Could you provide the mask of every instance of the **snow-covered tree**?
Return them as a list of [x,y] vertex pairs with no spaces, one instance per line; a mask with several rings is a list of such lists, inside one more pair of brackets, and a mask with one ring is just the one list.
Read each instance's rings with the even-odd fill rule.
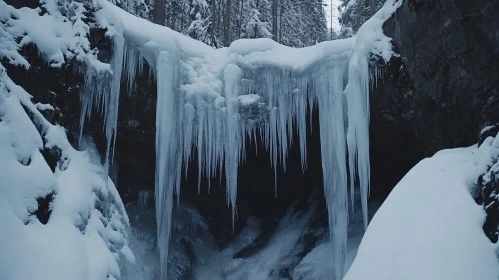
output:
[[283,0],[280,5],[279,30],[279,42],[285,45],[296,47],[300,47],[304,45],[304,35],[306,32],[306,30],[301,28],[304,23],[302,16],[301,18],[302,11],[298,1],[294,0]]
[[343,0],[340,7],[340,22],[341,28],[339,36],[342,38],[349,37],[355,34],[362,24],[374,14],[378,10],[383,6],[384,0]]
[[190,18],[191,22],[187,30],[187,34],[191,37],[195,39],[199,40],[209,45],[216,47],[220,46],[220,42],[218,38],[214,32],[213,26],[212,13],[209,5],[206,0],[191,0],[190,7]]
[[270,38],[273,36],[271,30],[270,15],[269,10],[270,4],[268,0],[249,0],[244,2],[243,8],[246,13],[242,15],[242,22],[243,20],[242,28],[240,36],[243,38]]
[[[232,41],[242,38],[273,38],[280,43],[296,47],[308,46],[327,39],[327,22],[322,0],[303,1],[299,0],[171,0],[164,2],[165,10],[165,26],[215,47],[229,46]],[[109,0],[130,12],[145,19],[155,20],[157,7],[162,1],[142,0]],[[274,23],[274,17],[272,13],[274,8],[277,9],[276,25]]]
[[158,1],[150,0],[109,0],[109,1],[123,9],[135,15],[140,17],[149,19],[151,17],[150,13],[153,8],[152,4],[157,2]]
[[295,0],[282,0],[280,5],[279,28],[279,42],[286,45],[296,47],[310,46],[327,39],[327,20],[322,0],[301,1]]

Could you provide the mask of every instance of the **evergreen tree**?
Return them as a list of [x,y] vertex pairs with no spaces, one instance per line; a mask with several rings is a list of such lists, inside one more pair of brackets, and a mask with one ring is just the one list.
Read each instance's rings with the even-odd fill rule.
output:
[[339,36],[341,38],[349,37],[354,35],[358,30],[362,24],[370,18],[378,10],[383,6],[384,2],[383,0],[343,0],[340,8],[341,14],[340,20],[341,28]]
[[243,12],[241,17],[243,22],[242,25],[241,38],[272,38],[273,35],[271,31],[270,14],[268,14],[270,3],[266,0],[247,0],[243,3],[242,8]]
[[213,25],[212,15],[211,10],[206,0],[191,0],[190,7],[190,18],[191,22],[187,30],[187,34],[191,37],[195,39],[199,40],[209,45],[216,47],[220,46],[220,42],[218,38],[214,32]]
[[[327,20],[322,0],[109,0],[133,14],[167,26],[174,30],[206,43],[214,47],[229,46],[232,41],[242,38],[271,38],[282,44],[294,47],[300,47],[312,45],[318,42],[328,39]],[[160,16],[161,12],[164,7],[164,15]]]
[[304,22],[302,15],[303,14],[301,9],[300,2],[296,0],[281,0],[280,10],[281,8],[279,23],[280,21],[279,36],[279,42],[282,44],[294,47],[301,47],[305,45],[304,41],[306,30],[303,28]]

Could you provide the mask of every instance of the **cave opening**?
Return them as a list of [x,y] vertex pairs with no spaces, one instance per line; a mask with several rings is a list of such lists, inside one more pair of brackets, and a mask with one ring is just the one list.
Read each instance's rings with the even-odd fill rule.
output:
[[[322,182],[322,173],[319,122],[317,109],[314,109],[311,120],[307,120],[309,125],[307,131],[307,166],[305,170],[302,169],[298,136],[294,132],[292,144],[289,150],[285,172],[280,162],[277,167],[277,181],[274,168],[270,165],[271,155],[260,140],[246,143],[246,151],[245,158],[238,170],[238,188],[236,217],[234,221],[234,232],[232,226],[231,209],[226,203],[226,192],[225,175],[223,170],[210,180],[202,178],[200,188],[200,193],[198,193],[198,161],[196,148],[191,158],[188,169],[187,176],[183,176],[180,196],[180,200],[195,206],[207,220],[211,230],[221,247],[244,229],[248,218],[255,217],[262,219],[262,226],[271,231],[294,203],[296,211],[305,211],[311,204],[315,204],[323,215],[316,217],[316,221],[327,228],[327,218],[326,207]],[[259,134],[256,139],[260,139]]]

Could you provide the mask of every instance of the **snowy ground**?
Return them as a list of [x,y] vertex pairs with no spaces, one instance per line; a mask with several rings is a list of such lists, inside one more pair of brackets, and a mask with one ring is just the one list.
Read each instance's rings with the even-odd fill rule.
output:
[[390,280],[471,280],[475,279],[486,280],[499,280],[498,245],[491,243],[482,230],[485,214],[482,206],[476,204],[470,193],[478,176],[484,173],[491,163],[492,157],[498,155],[499,137],[493,142],[491,137],[479,148],[474,147],[440,151],[432,157],[421,161],[401,180],[375,215],[361,243],[356,259],[344,279],[349,280],[377,279]]
[[[34,279],[61,280],[71,279],[89,280],[118,279],[120,276],[119,261],[133,261],[133,256],[127,244],[126,229],[128,225],[128,218],[118,193],[106,170],[100,163],[100,157],[90,144],[81,151],[74,150],[67,139],[65,130],[61,126],[49,124],[41,112],[45,110],[53,110],[52,106],[32,103],[30,95],[20,87],[14,84],[0,63],[0,280],[25,280]],[[50,165],[47,158],[55,159],[56,164]],[[46,207],[39,201],[44,199],[48,201]]]

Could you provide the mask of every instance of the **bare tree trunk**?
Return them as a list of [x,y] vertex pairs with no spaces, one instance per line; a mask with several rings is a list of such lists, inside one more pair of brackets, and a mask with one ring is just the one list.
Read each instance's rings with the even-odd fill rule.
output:
[[166,9],[166,0],[155,0],[154,6],[153,17],[153,22],[160,25],[165,25]]
[[223,25],[224,31],[224,43],[227,47],[230,43],[229,40],[230,24],[231,0],[226,0],[226,3],[224,11],[224,16],[223,21],[224,21]]
[[[217,2],[217,17],[216,30],[217,34],[222,34],[221,29],[220,29],[222,24],[224,12],[224,7],[223,9],[222,1],[220,0],[215,2]],[[222,37],[221,39],[223,39]],[[223,41],[222,43],[224,43]]]
[[330,40],[333,40],[333,0],[331,0],[330,3]]
[[244,0],[240,0],[240,7],[238,17],[238,39],[242,37],[242,26],[243,10]]
[[277,30],[278,32],[277,18],[278,0],[272,0],[272,31],[273,37],[275,41],[278,41]]
[[278,29],[279,34],[279,38],[278,42],[281,43],[282,43],[282,37],[283,35],[282,26],[284,11],[284,5],[283,0],[280,0],[280,5],[279,22],[279,31]]
[[172,1],[170,6],[169,17],[170,23],[171,23],[169,27],[174,30],[177,30],[177,18],[175,13],[178,9],[177,5],[178,5],[176,1]]
[[216,40],[216,25],[218,21],[218,16],[217,12],[216,1],[214,0],[209,0],[208,3],[210,5],[211,13],[211,23],[208,30],[208,36],[210,37],[214,47],[218,48],[219,47]]

